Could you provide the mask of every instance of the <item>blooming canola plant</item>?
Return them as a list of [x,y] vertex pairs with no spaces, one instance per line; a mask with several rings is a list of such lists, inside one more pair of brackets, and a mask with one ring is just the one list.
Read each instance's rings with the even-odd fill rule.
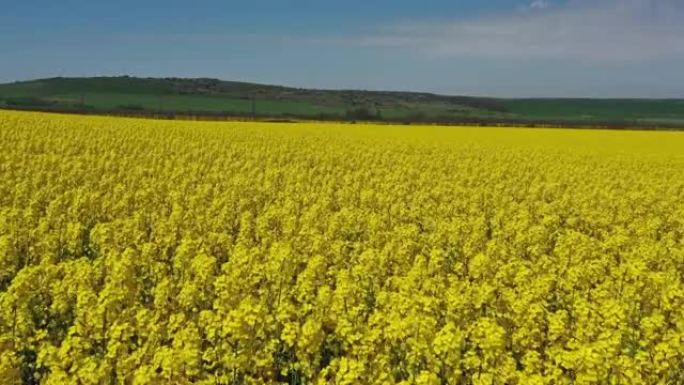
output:
[[0,379],[8,384],[684,384],[684,132],[519,129],[312,123],[189,122],[59,115],[0,111]]

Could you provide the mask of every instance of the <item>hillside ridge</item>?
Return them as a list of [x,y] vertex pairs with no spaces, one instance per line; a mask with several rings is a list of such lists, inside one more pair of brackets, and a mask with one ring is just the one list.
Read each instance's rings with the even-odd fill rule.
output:
[[649,99],[533,98],[501,98],[443,95],[427,92],[332,89],[312,89],[208,78],[101,76],[84,78],[58,77],[0,84],[0,108],[89,113],[152,115],[185,115],[232,118],[237,117],[406,122],[460,123],[522,123],[537,124],[666,127],[684,127],[684,99]]

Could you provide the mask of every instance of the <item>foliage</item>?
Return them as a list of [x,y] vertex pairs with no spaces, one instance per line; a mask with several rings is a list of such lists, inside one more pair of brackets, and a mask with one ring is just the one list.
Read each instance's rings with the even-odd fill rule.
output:
[[369,126],[361,125],[179,122],[0,112],[0,379],[11,384],[682,384],[684,377],[684,138],[680,133]]

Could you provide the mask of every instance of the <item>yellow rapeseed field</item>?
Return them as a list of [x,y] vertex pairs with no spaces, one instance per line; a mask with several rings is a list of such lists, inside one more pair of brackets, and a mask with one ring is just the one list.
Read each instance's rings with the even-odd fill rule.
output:
[[0,111],[0,381],[4,384],[469,384],[684,384],[684,133],[441,127],[162,121]]

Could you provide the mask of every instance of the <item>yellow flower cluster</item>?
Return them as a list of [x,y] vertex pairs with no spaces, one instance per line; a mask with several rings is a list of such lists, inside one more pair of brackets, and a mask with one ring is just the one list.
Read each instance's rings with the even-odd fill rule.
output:
[[684,137],[683,133],[346,125],[177,122],[0,111],[0,378],[4,384],[431,384],[684,384]]

